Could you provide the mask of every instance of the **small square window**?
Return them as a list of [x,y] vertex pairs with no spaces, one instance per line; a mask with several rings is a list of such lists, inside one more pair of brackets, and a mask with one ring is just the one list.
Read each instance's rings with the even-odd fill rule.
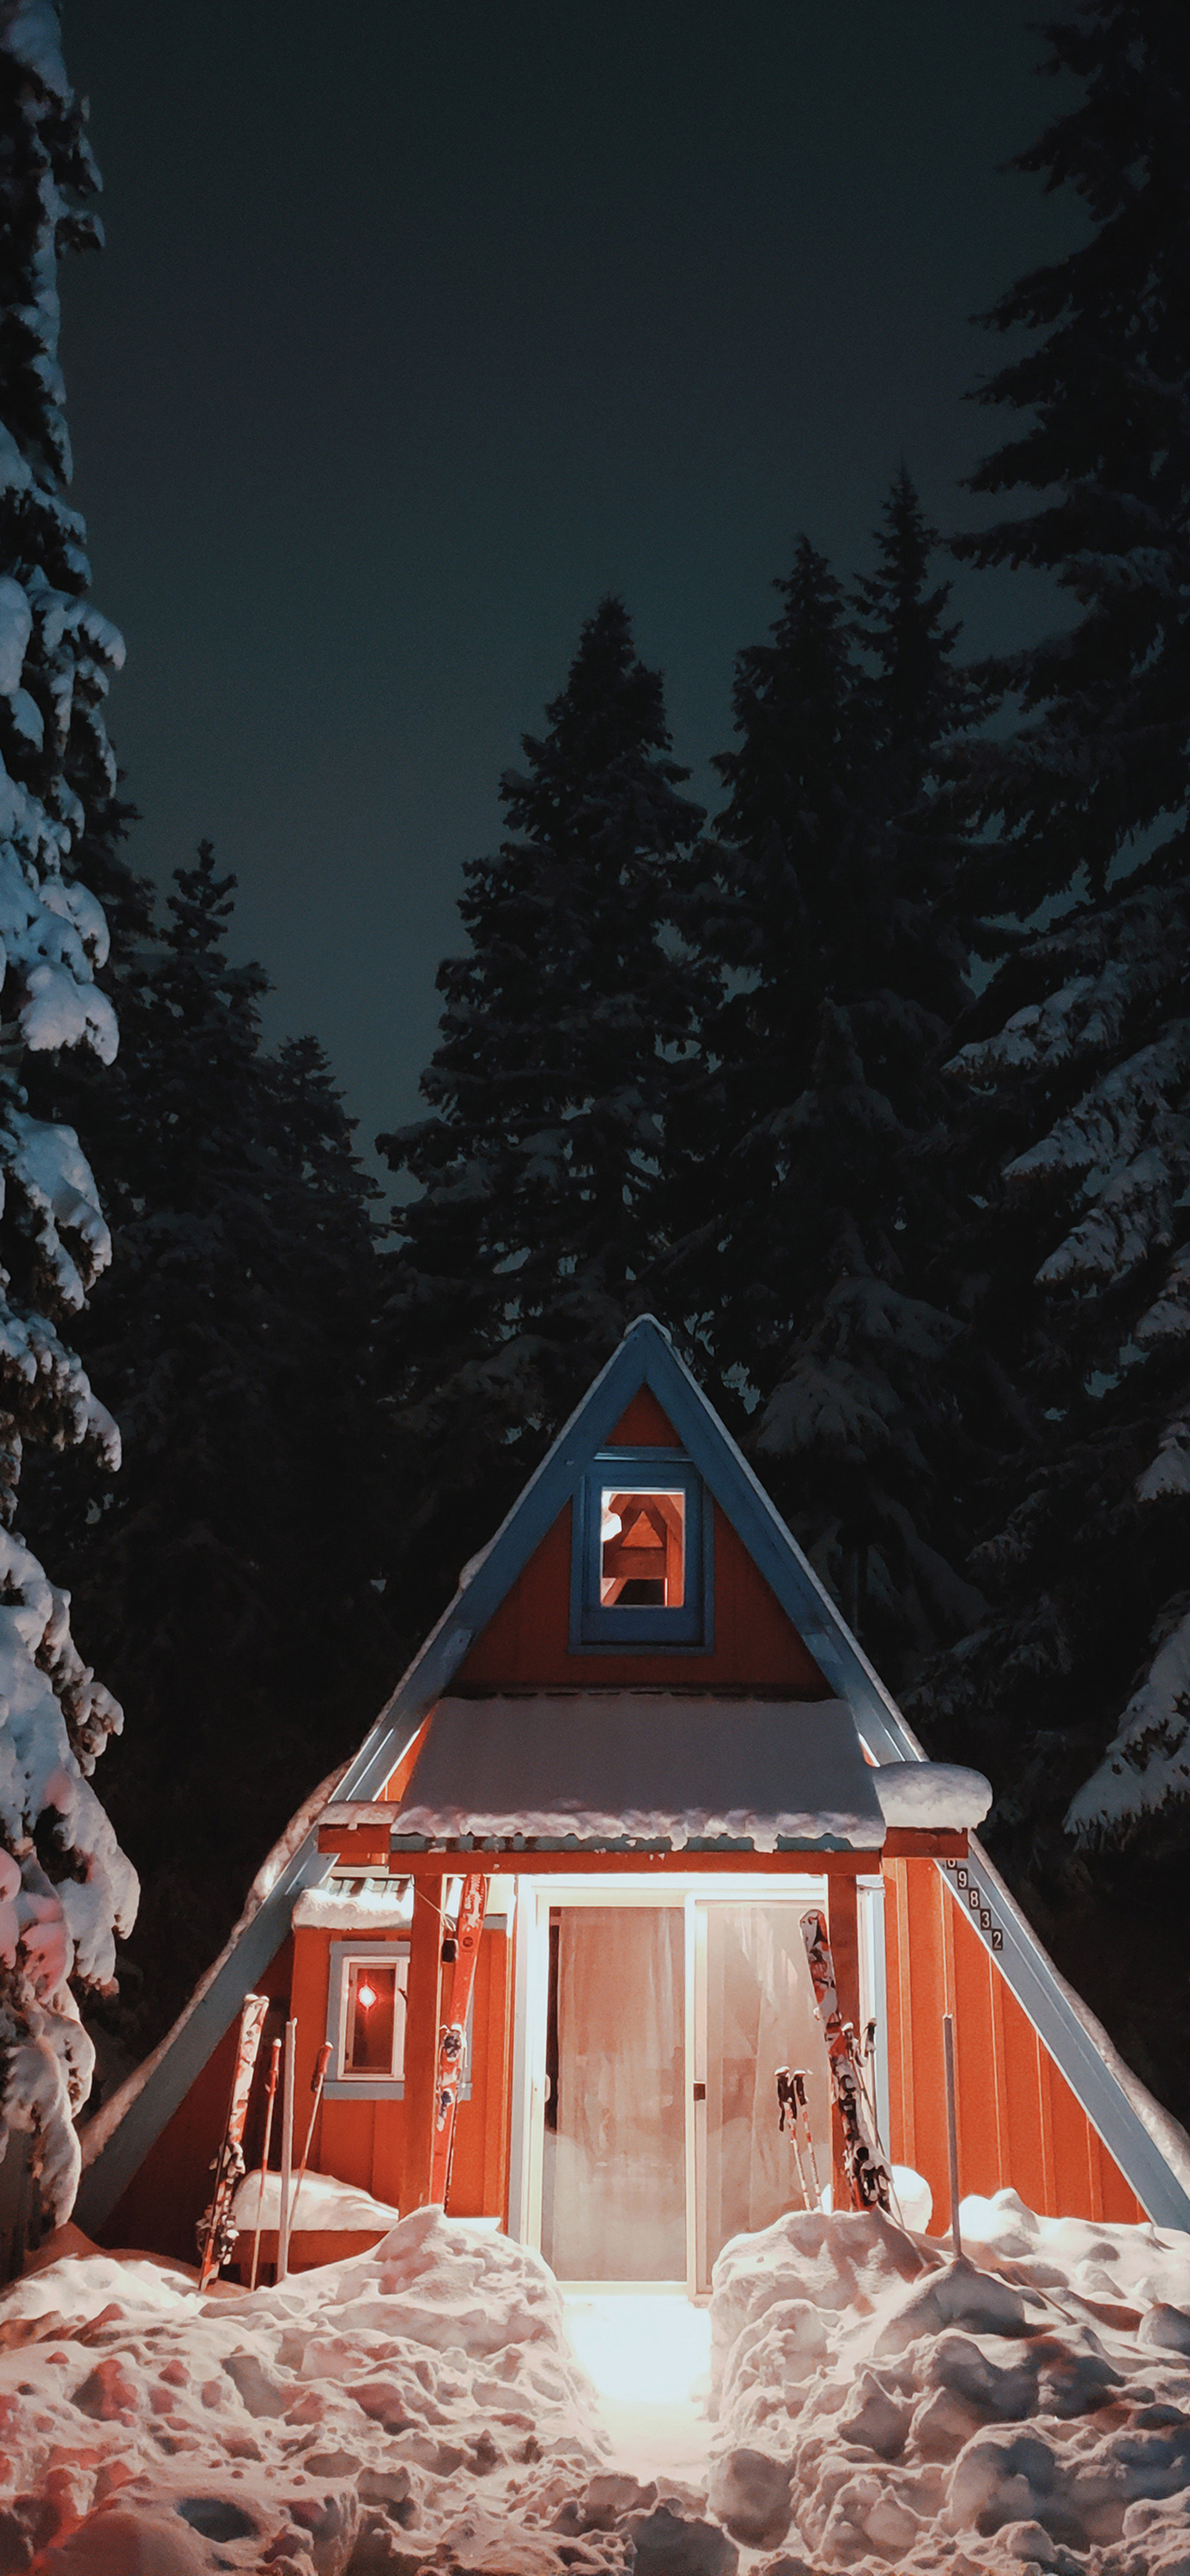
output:
[[403,2094],[406,1996],[409,1966],[409,1940],[376,1942],[358,1939],[330,1943],[327,2036],[333,2049],[326,2082],[326,2098],[401,2098]]
[[[357,1937],[330,1942],[327,2035],[332,2052],[325,2085],[326,2100],[403,2100],[406,2003],[409,1966],[409,1939],[373,1941]],[[470,2099],[471,2006],[465,2040],[460,2099]]]
[[674,1449],[606,1450],[589,1467],[575,1497],[571,1608],[571,1646],[621,1651],[626,1645],[706,1648],[710,1639],[711,1574],[710,1563],[711,1514],[694,1464]]
[[[374,2076],[391,2078],[403,2069],[405,2001],[404,1981],[398,1982],[398,1965],[352,1960],[348,1968],[341,2074],[345,2076]],[[401,1963],[407,1975],[407,1959]]]

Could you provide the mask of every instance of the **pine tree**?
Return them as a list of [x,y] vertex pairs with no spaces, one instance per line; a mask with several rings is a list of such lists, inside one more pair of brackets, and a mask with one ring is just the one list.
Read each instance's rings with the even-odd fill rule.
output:
[[74,1586],[77,1616],[137,1715],[136,1759],[113,1761],[109,1804],[144,1878],[141,1918],[122,1965],[122,2003],[107,2025],[125,2045],[151,2046],[223,1940],[254,1871],[298,1801],[348,1751],[393,1677],[396,1652],[373,1580],[383,1559],[376,1397],[368,1376],[377,1273],[366,1178],[353,1155],[351,1123],[314,1040],[296,1040],[269,1056],[260,1037],[261,967],[231,965],[225,949],[235,887],[204,844],[193,868],[177,871],[163,939],[131,945],[118,980],[123,1045],[94,1143],[118,1253],[86,1320],[86,1363],[122,1416],[126,1458],[120,1478],[51,1479],[44,1500]]
[[999,822],[998,857],[1004,908],[1021,915],[1082,882],[1099,897],[1126,849],[1184,809],[1188,730],[1186,595],[1190,566],[1187,484],[1190,448],[1185,411],[1189,332],[1185,279],[1190,213],[1190,24],[1178,0],[1082,0],[1072,16],[1047,24],[1047,73],[1075,75],[1082,95],[1014,165],[1080,197],[1091,226],[1086,240],[1063,260],[1019,279],[986,317],[996,333],[1028,332],[1030,347],[979,387],[979,402],[1021,414],[1019,434],[1005,440],[970,478],[976,493],[1035,495],[1040,506],[954,541],[957,554],[982,566],[1028,566],[1056,580],[1075,612],[1073,625],[1001,662],[997,679],[1018,692],[1024,720],[1007,740],[985,743],[973,768],[987,819]]
[[855,624],[828,564],[803,539],[770,642],[739,656],[734,700],[738,747],[717,762],[730,799],[715,828],[721,849],[703,937],[730,967],[730,983],[711,1025],[703,1135],[691,1147],[714,1215],[680,1250],[673,1267],[719,1372],[744,1384],[757,1406],[748,1445],[786,1515],[886,1667],[968,1624],[978,1600],[942,1552],[953,1541],[940,1465],[957,1441],[961,1323],[921,1292],[935,1216],[936,1055],[966,996],[958,904],[959,842],[938,771],[949,738],[971,718],[971,690],[952,667],[956,630],[945,623],[947,588],[928,585],[934,538],[903,469],[886,504],[875,572],[859,585]]
[[549,1438],[642,1304],[641,1283],[653,1255],[654,1193],[668,1100],[696,1021],[700,981],[677,936],[702,811],[678,792],[688,774],[671,759],[660,675],[639,661],[624,606],[609,598],[584,627],[564,692],[547,707],[547,732],[524,738],[525,770],[506,774],[500,790],[509,832],[495,857],[468,864],[461,912],[472,949],[441,967],[442,1037],[421,1085],[431,1116],[379,1141],[393,1168],[418,1190],[393,1214],[400,1250],[390,1308],[397,1479],[412,1499],[403,1578],[423,1615],[426,1597],[447,1598],[463,1559],[489,1532]]
[[137,1884],[89,1781],[98,1756],[121,1723],[121,1709],[79,1655],[71,1637],[68,1594],[53,1585],[15,1527],[23,1455],[31,1448],[89,1446],[114,1467],[119,1435],[63,1335],[111,1251],[94,1180],[73,1129],[34,1114],[25,1080],[28,1061],[61,1048],[86,1048],[109,1064],[117,1049],[114,1013],[94,981],[107,949],[105,919],[82,870],[110,827],[116,774],[103,723],[103,697],[124,650],[114,630],[88,603],[83,524],[64,500],[71,469],[58,355],[58,257],[100,238],[88,201],[99,181],[63,66],[55,10],[43,1],[0,12],[0,917],[5,972],[0,1010],[0,1163],[4,1226],[0,1306],[0,2155],[8,2132],[31,2132],[31,2164],[46,2214],[67,2217],[79,2174],[73,2116],[90,2089],[94,2050],[81,2025],[75,1991],[111,1988],[115,1933],[131,1925]]
[[995,1844],[1047,1936],[1082,1974],[1124,2047],[1167,2099],[1190,2020],[1170,1953],[1185,1943],[1184,1873],[1190,1833],[1190,1597],[1184,1572],[1190,1525],[1190,837],[1190,671],[1185,603],[1190,592],[1190,312],[1184,286],[1190,227],[1190,28],[1183,10],[1148,0],[1086,0],[1074,18],[1047,28],[1051,67],[1076,74],[1081,94],[1020,164],[1081,196],[1092,225],[1065,261],[1019,282],[993,311],[994,327],[1027,326],[1032,346],[984,387],[982,398],[1026,415],[1020,431],[979,468],[976,489],[1039,496],[1033,512],[959,541],[976,562],[1030,565],[1056,576],[1076,614],[1067,631],[1010,659],[999,674],[1019,694],[1020,727],[972,758],[972,786],[990,836],[986,886],[1022,915],[1043,898],[1061,917],[1014,949],[971,1016],[955,1068],[974,1105],[961,1224],[980,1332],[1029,1402],[1032,1426],[985,1497],[985,1535],[972,1567],[992,1598],[992,1616],[923,1685],[919,1713],[933,1750],[961,1744],[996,1780]]

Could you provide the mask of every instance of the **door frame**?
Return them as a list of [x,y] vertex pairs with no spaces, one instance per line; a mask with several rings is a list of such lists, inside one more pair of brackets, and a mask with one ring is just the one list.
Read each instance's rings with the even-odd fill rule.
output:
[[[686,2281],[565,2283],[572,2290],[648,2289],[649,2293],[683,2289],[690,2298],[707,2296],[706,2170],[707,2166],[707,1909],[716,1903],[827,1903],[827,1880],[799,1876],[795,1892],[787,1874],[661,1876],[641,1875],[520,1877],[517,1909],[509,2173],[508,2234],[540,2253],[541,2241],[549,1963],[549,1916],[552,1908],[625,1906],[682,1910],[684,1918],[684,2020]],[[859,1879],[859,1953],[862,2021],[877,2020],[876,2095],[882,2136],[888,2149],[888,2072],[882,1877]]]

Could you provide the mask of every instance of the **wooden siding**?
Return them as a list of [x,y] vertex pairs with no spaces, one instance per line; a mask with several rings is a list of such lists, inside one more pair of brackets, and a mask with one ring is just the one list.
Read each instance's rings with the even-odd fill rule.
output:
[[[506,2069],[510,2053],[511,1945],[504,1928],[484,1931],[477,1965],[472,2027],[471,2097],[459,2105],[449,2203],[452,2214],[463,2216],[504,2215],[507,2187]],[[405,2132],[404,2101],[336,2101],[323,2102],[310,2156],[313,2167],[363,2189],[390,2206],[400,2206]],[[304,1927],[296,1933],[293,2008],[299,2024],[295,2127],[303,2136],[317,2054],[326,2030],[329,1987],[330,1942],[347,1936]]]
[[632,1398],[612,1433],[607,1445],[611,1447],[646,1446],[680,1446],[678,1436],[655,1395],[647,1386],[642,1386]]
[[[225,2120],[238,2023],[237,2016],[143,2162],[137,2177],[102,2229],[100,2241],[112,2248],[130,2246],[190,2262],[196,2259],[195,2227],[211,2193],[211,2168]],[[503,1929],[484,1932],[477,1969],[473,2024],[472,2094],[459,2108],[450,2196],[454,2215],[504,2217],[507,2200],[507,2124],[505,2111],[511,2051],[511,1942]],[[273,2036],[281,2034],[290,2011],[298,2019],[294,2120],[296,2169],[311,2108],[311,2080],[327,2026],[330,1941],[347,1936],[304,1927],[286,1941],[259,1985],[271,1998],[245,2134],[245,2164],[259,2165],[263,2136],[264,2077]],[[325,2102],[314,2133],[310,2167],[356,2185],[391,2206],[399,2206],[404,2130],[403,2102]],[[356,2236],[330,2239],[321,2234],[293,2248],[293,2268],[338,2258],[359,2246]],[[270,2163],[280,2162],[279,2096]],[[262,2237],[262,2260],[272,2259]]]
[[714,1641],[711,1650],[570,1652],[569,1643],[571,1506],[566,1505],[459,1668],[451,1687],[648,1687],[682,1691],[708,1688],[779,1689],[809,1701],[833,1695],[819,1668],[722,1510],[714,1505]]
[[893,2158],[925,2175],[934,2196],[931,2233],[942,2234],[950,2227],[942,2016],[950,2010],[955,2024],[960,2193],[987,2195],[1010,2185],[1037,2214],[1135,2222],[1145,2213],[977,1933],[962,1914],[933,1864],[891,1861],[884,1864],[891,2149]]
[[[239,2027],[238,2013],[146,2155],[134,2180],[98,2232],[100,2241],[109,2248],[132,2247],[192,2263],[196,2262],[196,2224],[212,2193],[211,2166],[223,2134]],[[245,2134],[246,2163],[259,2162],[262,2138],[264,2081],[273,2036],[282,2034],[289,2007],[294,1951],[292,1935],[281,1946],[255,1988],[270,1997]]]

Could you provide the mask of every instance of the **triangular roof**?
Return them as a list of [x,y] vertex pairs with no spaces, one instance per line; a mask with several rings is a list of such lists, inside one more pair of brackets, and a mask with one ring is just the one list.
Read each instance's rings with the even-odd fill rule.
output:
[[[357,1753],[327,1796],[362,1801],[376,1797],[451,1681],[642,1387],[654,1395],[690,1458],[818,1665],[832,1693],[850,1705],[865,1743],[876,1762],[925,1760],[923,1749],[754,1473],[660,1323],[646,1315],[634,1323],[567,1422],[486,1548],[465,1568],[456,1594],[412,1661]],[[75,2216],[85,2228],[101,2226],[288,1933],[297,1896],[327,1876],[334,1860],[317,1849],[317,1808],[307,1801],[308,1828],[278,1845],[276,1875],[165,2041],[83,2134],[84,2172]],[[1106,2033],[1067,1986],[975,1839],[970,1850],[996,1910],[996,1963],[1139,2200],[1156,2222],[1190,2229],[1190,2198],[1158,2139],[1168,2126],[1172,2147],[1177,2130],[1120,2061]],[[967,1917],[990,1948],[993,1936],[973,1917]]]

